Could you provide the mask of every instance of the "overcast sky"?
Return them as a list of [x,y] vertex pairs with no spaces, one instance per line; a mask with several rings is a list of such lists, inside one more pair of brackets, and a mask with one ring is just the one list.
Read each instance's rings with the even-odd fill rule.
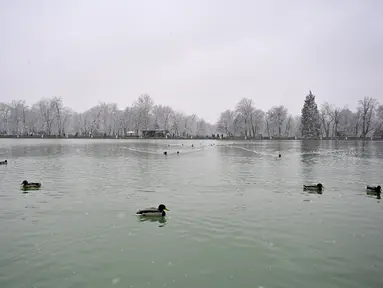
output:
[[222,111],[233,107],[243,96],[253,99],[256,107],[265,110],[274,105],[285,105],[292,114],[299,114],[309,88],[316,95],[318,104],[328,101],[340,106],[347,105],[354,110],[357,101],[365,96],[372,96],[383,102],[383,0],[262,0],[188,0],[108,0],[33,0],[0,0],[0,103],[24,98],[29,105],[43,97],[62,96],[66,105],[80,112],[96,105],[99,101],[114,102],[123,108],[130,104],[142,93],[149,93],[157,104],[170,105],[176,110],[186,113],[195,113],[210,122],[215,122]]

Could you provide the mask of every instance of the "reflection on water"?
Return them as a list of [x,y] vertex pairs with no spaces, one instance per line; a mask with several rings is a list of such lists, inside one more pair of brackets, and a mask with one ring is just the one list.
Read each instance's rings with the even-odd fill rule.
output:
[[[239,141],[235,142],[182,140],[174,141],[59,139],[0,139],[0,159],[8,159],[9,165],[0,167],[0,226],[3,232],[0,241],[0,287],[176,287],[308,287],[312,288],[353,287],[383,287],[382,202],[374,196],[366,195],[366,185],[381,185],[383,165],[383,143],[350,141]],[[172,209],[165,218],[138,217],[134,214],[141,207],[155,206],[163,202]],[[20,182],[25,180],[42,183],[42,189],[25,194],[20,189]],[[321,182],[325,188],[323,194],[307,193],[302,186]]]
[[158,223],[160,224],[159,227],[163,227],[166,224],[167,220],[165,217],[147,217],[143,216],[139,215],[141,216],[137,216],[139,222],[145,222]]

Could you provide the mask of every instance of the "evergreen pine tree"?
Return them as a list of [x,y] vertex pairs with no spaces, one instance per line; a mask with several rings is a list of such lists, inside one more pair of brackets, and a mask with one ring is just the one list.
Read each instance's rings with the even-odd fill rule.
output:
[[315,138],[319,138],[320,136],[320,120],[319,113],[317,105],[315,101],[315,95],[312,94],[311,89],[306,97],[304,105],[302,109],[301,125],[301,129],[302,137],[310,139]]

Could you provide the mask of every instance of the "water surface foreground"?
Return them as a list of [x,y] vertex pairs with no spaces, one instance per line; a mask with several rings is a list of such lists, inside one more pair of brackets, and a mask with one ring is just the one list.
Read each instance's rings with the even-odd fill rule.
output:
[[[0,166],[0,288],[33,287],[39,288],[98,287],[223,287],[352,288],[383,287],[383,207],[381,201],[366,195],[365,184],[383,184],[383,142],[329,141],[276,141],[240,142],[188,140],[183,141],[159,140],[0,139],[0,160],[8,159],[8,165]],[[143,221],[135,215],[135,210],[164,203],[170,210],[164,220]],[[42,190],[23,194],[19,187],[23,180],[42,182]],[[302,184],[322,183],[325,188],[323,195],[309,194],[302,190]]]

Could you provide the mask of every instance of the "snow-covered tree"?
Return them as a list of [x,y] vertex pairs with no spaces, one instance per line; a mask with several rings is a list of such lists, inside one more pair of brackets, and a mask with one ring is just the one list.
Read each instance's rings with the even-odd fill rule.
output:
[[368,133],[374,130],[374,120],[375,112],[377,108],[379,102],[375,99],[370,97],[365,97],[364,99],[359,101],[358,111],[360,114],[361,120],[362,132],[361,137],[364,138],[366,137]]
[[320,136],[320,120],[319,113],[317,105],[315,101],[315,95],[312,94],[311,89],[306,97],[301,113],[302,113],[301,122],[301,129],[302,137],[310,139],[313,138],[319,138]]
[[252,126],[250,125],[252,121],[252,119],[251,118],[254,110],[253,101],[250,99],[246,98],[242,98],[238,103],[236,106],[236,112],[240,115],[243,120],[244,126],[244,135],[247,136],[249,131],[251,135],[251,130],[248,129]]
[[217,131],[221,133],[223,133],[228,136],[234,136],[234,131],[233,127],[235,116],[235,112],[229,109],[221,113],[217,123]]

